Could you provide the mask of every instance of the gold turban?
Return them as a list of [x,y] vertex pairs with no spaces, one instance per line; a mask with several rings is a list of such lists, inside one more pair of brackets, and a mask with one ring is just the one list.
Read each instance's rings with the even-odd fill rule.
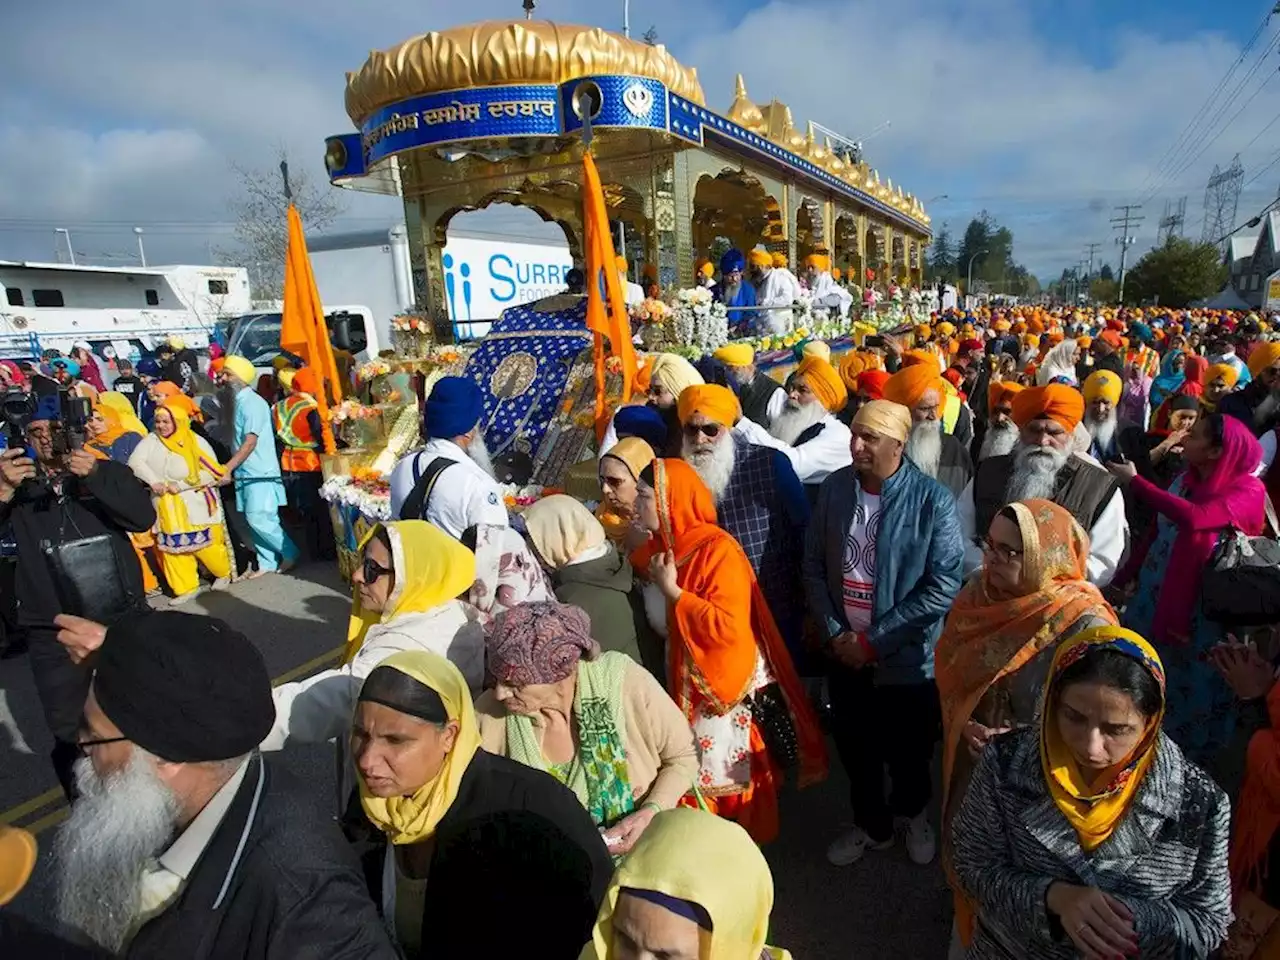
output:
[[830,347],[826,342],[819,340],[810,340],[802,347],[802,356],[806,357],[811,356],[819,357],[829,362],[831,354]]
[[1280,360],[1280,342],[1260,342],[1251,350],[1247,363],[1248,368],[1252,376],[1257,376],[1264,370],[1270,367]]
[[884,385],[884,399],[911,409],[917,406],[929,390],[936,390],[941,402],[944,389],[944,382],[938,371],[936,363],[926,364],[922,363],[904,367],[890,377]]
[[1082,387],[1084,399],[1088,403],[1100,398],[1107,399],[1113,406],[1119,403],[1123,386],[1120,376],[1108,370],[1097,370],[1087,377]]
[[1012,418],[1020,429],[1036,419],[1045,418],[1056,421],[1068,432],[1073,431],[1083,418],[1084,408],[1084,397],[1077,389],[1063,384],[1049,384],[1044,386],[1028,388],[1015,395],[1012,401]]
[[770,260],[771,265],[775,268],[785,268],[788,264],[786,255],[780,252],[776,252],[771,255]]
[[849,351],[840,358],[838,370],[849,392],[856,392],[858,388],[857,381],[859,375],[869,368],[866,356],[856,351]]
[[988,404],[991,411],[1006,403],[1012,403],[1013,398],[1026,388],[1016,381],[1000,381],[990,383],[988,390]]
[[811,268],[821,272],[829,272],[831,263],[829,255],[814,253],[806,257],[804,263],[807,268]]
[[914,331],[915,337],[920,340],[926,340],[933,334],[933,329],[927,324],[919,324],[915,326]]
[[772,267],[773,261],[768,251],[756,248],[748,252],[748,261],[752,266],[761,267]]
[[686,387],[704,384],[704,379],[688,360],[676,354],[662,353],[654,357],[651,366],[650,382],[657,382],[677,399]]
[[998,332],[1003,333],[1009,332],[1012,327],[1009,320],[1001,318],[993,322],[993,329]]
[[713,351],[713,357],[730,366],[748,366],[753,363],[755,354],[754,349],[746,343],[729,343]]
[[948,321],[944,321],[936,325],[936,332],[941,336],[950,337],[954,336],[956,329],[954,325]]
[[1204,375],[1203,382],[1207,386],[1220,378],[1224,380],[1228,390],[1234,388],[1239,378],[1238,370],[1234,365],[1225,363],[1210,365]]
[[811,355],[805,357],[795,372],[805,380],[809,388],[829,412],[834,413],[840,411],[846,405],[848,393],[845,385],[838,372],[828,361],[816,356]]
[[708,419],[731,428],[741,416],[741,407],[735,394],[727,387],[711,384],[688,386],[679,395],[677,412],[681,424],[686,424],[694,413],[700,413]]
[[912,428],[912,421],[910,411],[902,405],[886,400],[871,400],[860,407],[852,422],[852,426],[865,428],[878,434],[905,443]]

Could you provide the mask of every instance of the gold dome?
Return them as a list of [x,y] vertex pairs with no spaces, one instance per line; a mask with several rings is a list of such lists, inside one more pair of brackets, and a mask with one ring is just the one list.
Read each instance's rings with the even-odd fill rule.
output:
[[360,70],[348,74],[345,101],[348,115],[358,128],[375,110],[404,99],[445,91],[511,84],[561,84],[583,76],[618,75],[646,77],[663,83],[672,93],[700,105],[706,105],[696,70],[682,66],[660,45],[653,46],[595,27],[523,21],[487,21],[419,35],[385,51],[373,51]]
[[748,130],[758,133],[762,132],[764,125],[763,115],[759,107],[748,98],[743,75],[738,73],[736,79],[734,100],[727,115],[730,120]]

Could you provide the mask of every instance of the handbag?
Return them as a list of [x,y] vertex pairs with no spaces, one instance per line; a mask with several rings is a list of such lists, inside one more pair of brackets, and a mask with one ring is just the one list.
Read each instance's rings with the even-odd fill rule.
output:
[[783,772],[797,768],[799,761],[799,750],[797,738],[789,707],[779,684],[775,682],[760,688],[751,695],[752,716],[756,723],[772,760]]
[[62,612],[109,626],[120,617],[135,608],[136,602],[127,585],[112,536],[106,533],[59,543],[42,542],[42,551],[49,566],[51,577]]
[[[1244,627],[1268,625],[1280,621],[1280,542],[1265,536],[1250,537],[1234,527],[1229,527],[1223,533],[1212,555],[1202,580],[1201,599],[1203,613],[1208,619],[1230,626]],[[1266,518],[1273,529],[1279,529],[1274,508],[1268,496],[1265,502]]]

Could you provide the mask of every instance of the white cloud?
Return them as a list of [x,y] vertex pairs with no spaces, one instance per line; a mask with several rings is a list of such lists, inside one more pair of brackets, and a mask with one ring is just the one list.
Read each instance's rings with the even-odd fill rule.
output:
[[[1153,165],[1240,50],[1214,34],[1167,40],[1125,29],[1113,36],[1107,63],[1097,68],[1045,30],[1044,8],[1014,0],[842,0],[767,4],[727,21],[725,7],[702,0],[657,2],[631,11],[637,34],[652,22],[679,58],[698,68],[711,107],[727,109],[735,73],[744,72],[753,98],[789,102],[799,124],[810,119],[859,137],[889,118],[891,130],[868,144],[868,157],[884,176],[923,198],[948,194],[931,212],[956,228],[983,207],[1015,231],[1017,256],[1040,273],[1055,273],[1092,240],[1108,242],[1111,205],[1138,199]],[[349,3],[323,0],[307,4],[305,16],[285,0],[188,2],[179,16],[157,0],[122,0],[77,10],[31,8],[6,27],[6,55],[0,70],[0,237],[0,256],[47,257],[54,222],[70,224],[99,246],[130,250],[130,223],[145,222],[153,257],[192,259],[226,236],[226,199],[233,188],[228,159],[266,166],[280,144],[318,177],[323,136],[351,128],[342,108],[343,72],[357,68],[370,48],[390,46],[413,33],[461,19],[457,4],[388,2],[372,18]],[[1213,147],[1146,206],[1149,243],[1165,197],[1190,192],[1189,217],[1198,235],[1204,180],[1215,161],[1225,166],[1269,118],[1261,96]],[[368,227],[397,217],[396,201],[354,195],[347,210],[350,225]],[[573,0],[537,12],[567,21],[612,23],[622,10]],[[1280,126],[1254,144],[1244,162],[1258,167],[1280,144]],[[510,3],[482,0],[466,8],[467,18],[514,15]],[[1241,201],[1241,217],[1257,208],[1265,178]]]

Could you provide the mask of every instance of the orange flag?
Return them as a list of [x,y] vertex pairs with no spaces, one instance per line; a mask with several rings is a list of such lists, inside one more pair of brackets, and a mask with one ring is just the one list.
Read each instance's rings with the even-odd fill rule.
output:
[[329,421],[329,395],[339,402],[342,398],[341,384],[325,319],[308,254],[301,220],[295,206],[290,204],[288,211],[288,230],[280,343],[282,348],[301,357],[316,373],[321,383],[321,389],[315,399],[319,408],[322,430],[322,442],[326,453],[333,453],[336,448]]
[[620,359],[623,377],[622,403],[630,399],[636,372],[636,359],[631,337],[631,328],[620,277],[616,266],[615,253],[600,178],[593,158],[588,150],[583,156],[583,210],[587,292],[586,326],[595,334],[596,417],[598,432],[602,431],[605,408],[605,384],[604,339],[608,338],[610,354]]

